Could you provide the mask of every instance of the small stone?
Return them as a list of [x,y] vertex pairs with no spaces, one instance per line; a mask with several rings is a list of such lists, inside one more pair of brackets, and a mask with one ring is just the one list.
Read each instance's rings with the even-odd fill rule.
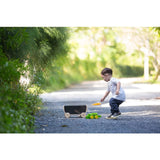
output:
[[60,127],[68,127],[68,125],[63,125]]

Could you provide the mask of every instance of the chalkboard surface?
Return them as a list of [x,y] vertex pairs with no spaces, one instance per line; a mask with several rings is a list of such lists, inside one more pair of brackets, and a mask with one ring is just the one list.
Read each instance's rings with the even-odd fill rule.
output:
[[65,105],[64,108],[64,112],[67,112],[71,114],[81,114],[82,112],[86,112],[87,106],[85,105]]

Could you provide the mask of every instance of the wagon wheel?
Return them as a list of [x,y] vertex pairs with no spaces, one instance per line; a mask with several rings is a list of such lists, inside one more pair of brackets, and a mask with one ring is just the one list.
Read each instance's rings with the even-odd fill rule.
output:
[[70,113],[65,113],[65,117],[68,118],[70,118]]
[[85,111],[84,113],[83,111],[80,115],[80,117],[84,118],[86,115]]

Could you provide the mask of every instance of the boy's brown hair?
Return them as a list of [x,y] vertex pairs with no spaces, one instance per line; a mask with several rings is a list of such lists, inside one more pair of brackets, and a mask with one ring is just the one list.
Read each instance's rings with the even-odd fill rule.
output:
[[105,75],[106,73],[112,75],[112,69],[108,68],[104,68],[101,72],[102,75]]

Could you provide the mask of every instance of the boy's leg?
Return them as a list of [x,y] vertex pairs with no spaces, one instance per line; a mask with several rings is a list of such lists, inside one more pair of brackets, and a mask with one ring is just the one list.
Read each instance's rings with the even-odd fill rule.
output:
[[111,107],[111,113],[114,114],[116,112],[121,112],[119,110],[119,106],[123,101],[118,100],[113,98],[111,98],[109,102],[109,103]]

